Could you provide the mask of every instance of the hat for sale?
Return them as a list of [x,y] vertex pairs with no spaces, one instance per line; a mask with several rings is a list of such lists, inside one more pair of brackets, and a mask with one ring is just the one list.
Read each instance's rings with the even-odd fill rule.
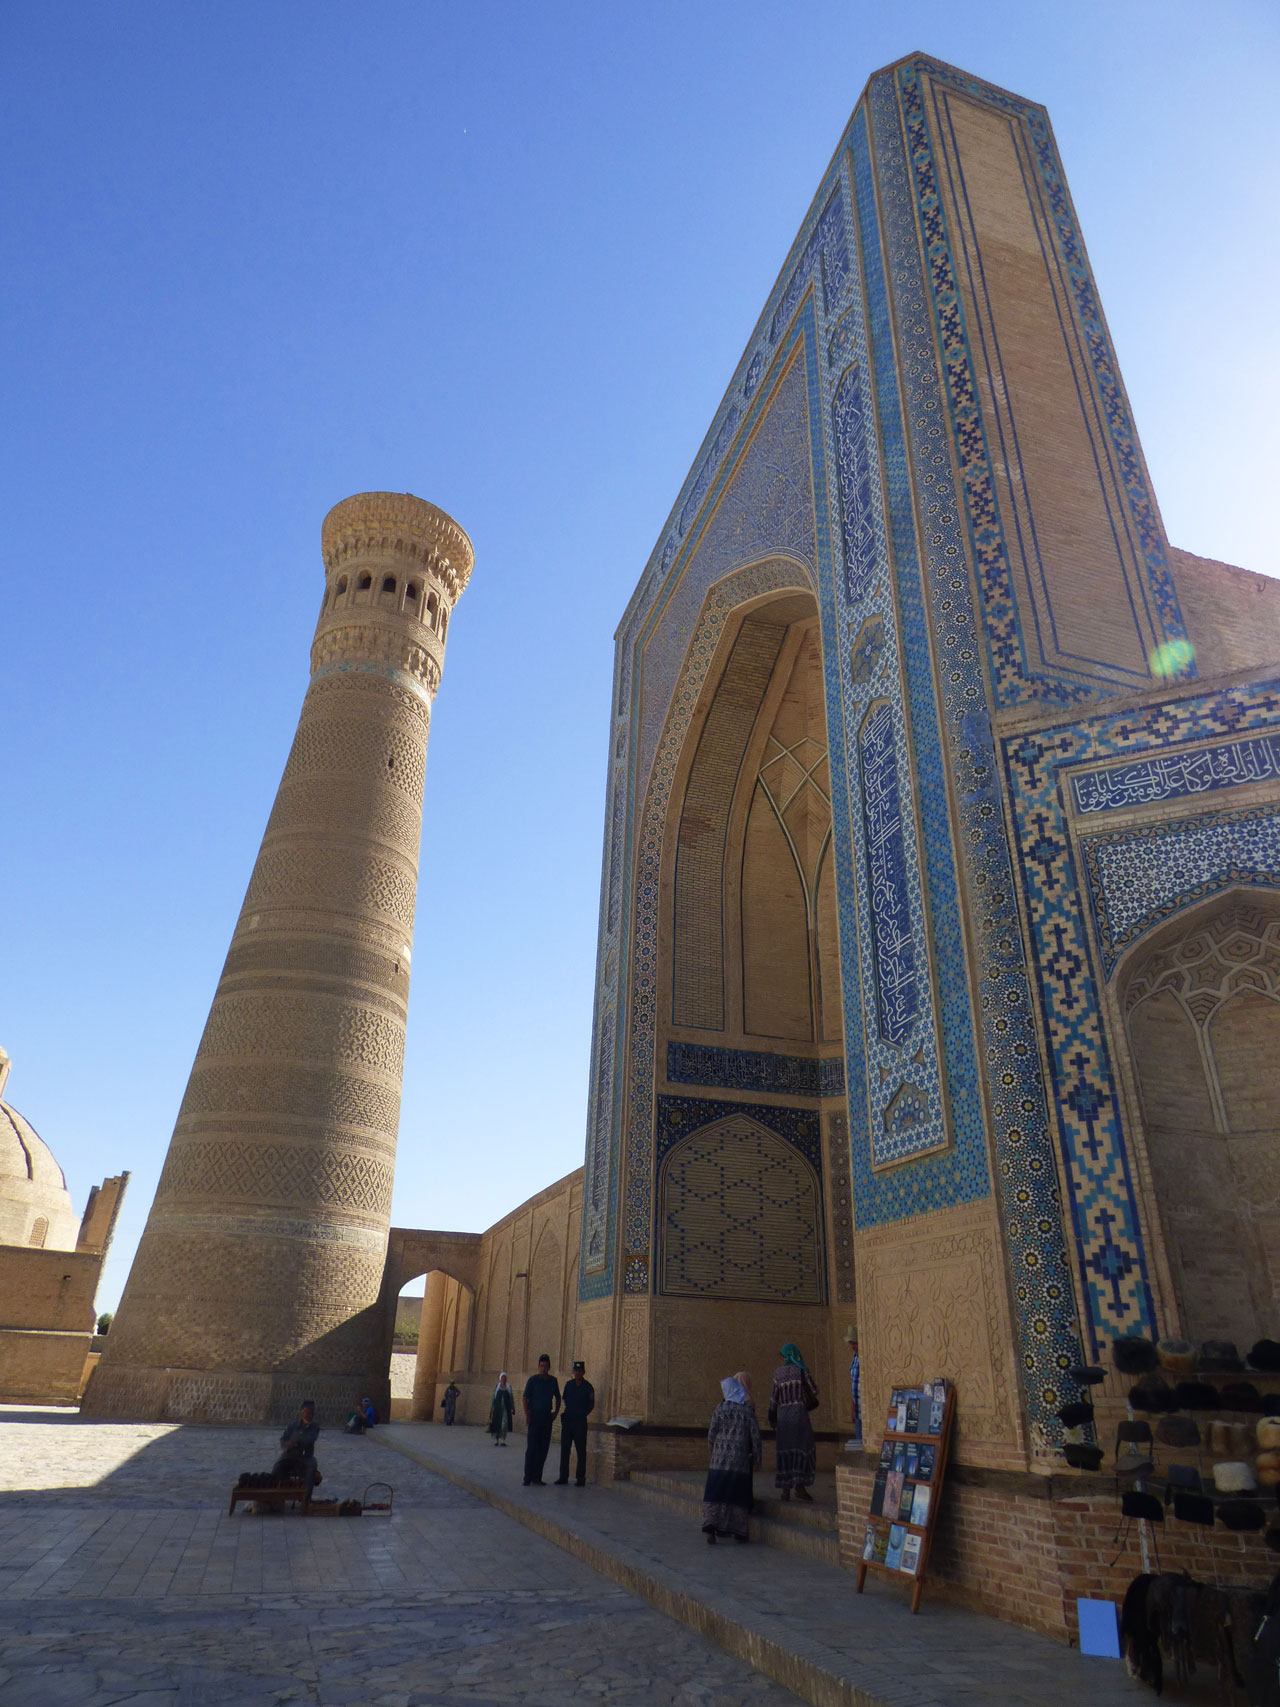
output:
[[1115,1470],[1117,1480],[1134,1481],[1143,1479],[1150,1475],[1154,1469],[1153,1458],[1132,1453],[1117,1459]]
[[1222,1388],[1219,1397],[1220,1406],[1226,1410],[1262,1413],[1264,1400],[1252,1382],[1230,1383]]
[[1075,1365],[1067,1371],[1069,1379],[1082,1386],[1091,1386],[1099,1384],[1105,1380],[1105,1370],[1098,1365]]
[[1198,1446],[1200,1442],[1200,1428],[1192,1418],[1180,1415],[1168,1415],[1160,1417],[1155,1427],[1154,1436],[1157,1443],[1176,1448],[1190,1448]]
[[1122,1374],[1141,1375],[1158,1367],[1159,1359],[1155,1345],[1145,1337],[1132,1335],[1119,1337],[1112,1342],[1112,1355],[1115,1366]]
[[1056,1415],[1067,1427],[1077,1427],[1094,1421],[1094,1406],[1086,1401],[1072,1401],[1060,1408]]
[[1163,1375],[1157,1372],[1147,1374],[1130,1389],[1127,1400],[1134,1409],[1153,1413],[1168,1412],[1177,1408],[1174,1391]]
[[1270,1339],[1264,1338],[1257,1341],[1247,1353],[1247,1362],[1253,1369],[1270,1372],[1280,1370],[1280,1342]]
[[1214,1486],[1220,1494],[1237,1494],[1255,1492],[1257,1485],[1250,1465],[1245,1461],[1226,1461],[1217,1463],[1213,1467]]
[[1201,1371],[1234,1373],[1243,1372],[1243,1363],[1239,1356],[1236,1346],[1230,1341],[1204,1341],[1200,1348],[1199,1365]]
[[1215,1509],[1213,1501],[1202,1493],[1182,1492],[1175,1495],[1173,1506],[1174,1514],[1180,1521],[1208,1526],[1212,1526],[1215,1520]]
[[1188,1493],[1199,1494],[1203,1492],[1203,1484],[1199,1471],[1192,1466],[1174,1464],[1168,1467],[1166,1474],[1166,1506],[1180,1493]]
[[1172,1338],[1163,1338],[1157,1344],[1157,1353],[1160,1365],[1171,1372],[1182,1375],[1192,1375],[1196,1369],[1197,1353],[1194,1344],[1187,1340]]
[[1104,1454],[1102,1447],[1092,1443],[1078,1442],[1064,1442],[1062,1449],[1066,1462],[1073,1468],[1095,1471],[1101,1468]]
[[1158,1499],[1152,1494],[1136,1490],[1129,1490],[1123,1493],[1121,1503],[1122,1515],[1129,1518],[1137,1518],[1156,1523],[1164,1523],[1164,1510]]
[[1217,1509],[1218,1519],[1230,1530],[1241,1532],[1259,1531],[1264,1528],[1266,1519],[1262,1508],[1256,1501],[1244,1499],[1236,1499],[1223,1502]]
[[1218,1391],[1211,1384],[1200,1381],[1179,1382],[1175,1390],[1175,1408],[1182,1410],[1212,1410],[1218,1408],[1219,1398]]

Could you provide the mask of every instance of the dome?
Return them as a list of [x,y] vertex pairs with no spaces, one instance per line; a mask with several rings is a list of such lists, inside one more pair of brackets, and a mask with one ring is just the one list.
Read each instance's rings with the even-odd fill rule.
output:
[[79,1227],[66,1186],[64,1174],[49,1149],[22,1114],[7,1103],[0,1100],[0,1244],[18,1245],[70,1250],[75,1248]]

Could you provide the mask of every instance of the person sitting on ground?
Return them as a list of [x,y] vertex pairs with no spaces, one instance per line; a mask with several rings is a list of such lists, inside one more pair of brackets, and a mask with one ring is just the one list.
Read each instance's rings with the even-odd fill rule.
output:
[[272,1475],[278,1480],[303,1480],[306,1498],[322,1480],[315,1454],[315,1446],[320,1431],[315,1419],[315,1401],[310,1399],[303,1399],[298,1419],[286,1426],[280,1437],[281,1454],[272,1468]]
[[381,1420],[371,1398],[366,1397],[361,1400],[359,1409],[367,1429],[376,1425]]

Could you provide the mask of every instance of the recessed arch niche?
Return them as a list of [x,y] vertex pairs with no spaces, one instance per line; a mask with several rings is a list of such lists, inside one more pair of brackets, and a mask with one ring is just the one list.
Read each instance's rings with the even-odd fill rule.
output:
[[1191,1339],[1230,1339],[1242,1348],[1280,1328],[1280,893],[1237,888],[1174,920],[1136,945],[1119,970],[1118,987],[1155,1193],[1176,1287],[1182,1329]]
[[676,1143],[663,1161],[659,1189],[659,1288],[664,1295],[805,1304],[824,1303],[821,1197],[817,1174],[801,1154],[776,1133],[746,1114],[713,1121]]

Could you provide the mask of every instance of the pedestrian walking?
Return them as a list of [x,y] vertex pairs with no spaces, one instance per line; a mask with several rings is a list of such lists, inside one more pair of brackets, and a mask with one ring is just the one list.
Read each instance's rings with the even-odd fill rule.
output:
[[708,1434],[709,1468],[704,1488],[702,1528],[708,1544],[715,1544],[718,1535],[729,1536],[742,1543],[749,1541],[748,1520],[753,1502],[753,1472],[762,1462],[762,1441],[750,1392],[750,1377],[744,1370],[721,1381],[722,1401],[714,1410]]
[[573,1447],[577,1455],[576,1486],[584,1486],[586,1478],[587,1419],[595,1405],[595,1393],[593,1385],[585,1379],[585,1362],[577,1359],[572,1366],[572,1378],[564,1387],[562,1395],[560,1473],[556,1485],[567,1485],[569,1478],[570,1452]]
[[494,1447],[506,1446],[506,1436],[514,1423],[514,1396],[507,1374],[504,1370],[500,1375],[492,1397],[487,1432],[494,1436]]
[[811,1501],[810,1489],[816,1474],[816,1445],[808,1413],[817,1407],[819,1399],[817,1386],[797,1347],[790,1341],[781,1347],[782,1363],[774,1374],[768,1414],[770,1424],[775,1428],[776,1464],[775,1486],[782,1491],[783,1500],[789,1500],[793,1489],[798,1500]]
[[552,1426],[561,1404],[561,1394],[558,1381],[550,1372],[550,1356],[542,1353],[538,1361],[538,1373],[527,1380],[522,1398],[527,1435],[523,1485],[544,1485],[542,1474],[551,1440]]

